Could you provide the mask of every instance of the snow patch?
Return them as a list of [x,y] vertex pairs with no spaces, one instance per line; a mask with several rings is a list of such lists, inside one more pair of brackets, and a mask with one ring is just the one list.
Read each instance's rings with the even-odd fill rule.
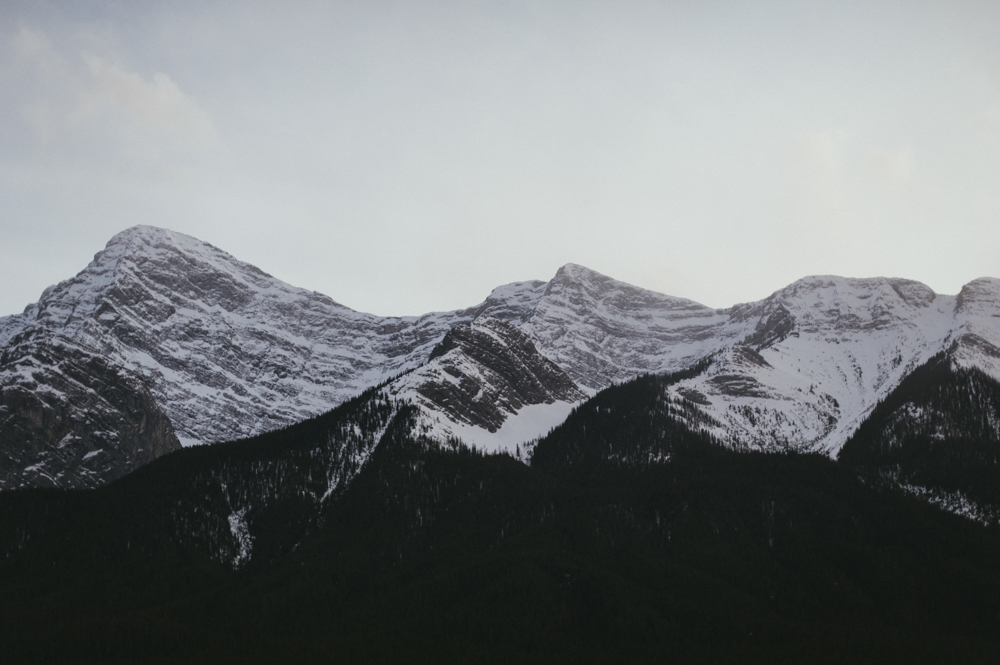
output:
[[979,504],[958,491],[948,491],[904,483],[896,481],[897,486],[908,494],[921,498],[942,509],[970,520],[986,525],[994,524],[1000,521],[1000,512],[993,508]]
[[247,510],[248,509],[244,508],[233,512],[229,515],[228,520],[231,532],[238,544],[238,549],[232,561],[232,565],[237,568],[250,559],[253,541],[245,517]]
[[497,453],[504,452],[515,455],[519,447],[543,436],[566,419],[577,403],[557,401],[550,404],[538,404],[525,406],[515,414],[510,415],[504,422],[501,428],[492,433],[483,428],[455,422],[440,414],[431,414],[422,409],[420,420],[421,433],[437,440],[442,440],[452,437],[458,438],[468,445],[473,446],[487,453]]

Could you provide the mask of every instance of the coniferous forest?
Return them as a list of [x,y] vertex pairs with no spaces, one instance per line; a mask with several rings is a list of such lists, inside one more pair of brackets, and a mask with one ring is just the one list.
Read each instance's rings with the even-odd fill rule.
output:
[[[601,392],[535,445],[530,466],[507,455],[484,455],[457,442],[443,446],[410,434],[412,413],[367,393],[319,418],[245,441],[181,450],[95,491],[32,490],[0,493],[0,642],[9,663],[445,662],[462,663],[640,662],[715,663],[996,663],[1000,657],[1000,530],[946,512],[900,489],[845,447],[844,462],[816,455],[732,452],[683,425],[691,409],[664,399],[662,387],[677,377],[646,376]],[[333,466],[354,479],[322,502],[309,495],[319,469]],[[370,455],[362,468],[321,445],[333,432],[354,433],[353,447]],[[253,530],[252,556],[244,556],[230,517],[238,500]],[[378,446],[370,446],[363,432],[385,429]]]
[[908,376],[873,412],[841,450],[839,457],[841,461],[863,471],[915,486],[934,488],[938,498],[946,501],[949,494],[959,493],[974,500],[981,518],[995,524],[1000,522],[1000,437],[997,426],[997,416],[1000,412],[1000,385],[978,369],[955,369],[945,354],[939,354]]

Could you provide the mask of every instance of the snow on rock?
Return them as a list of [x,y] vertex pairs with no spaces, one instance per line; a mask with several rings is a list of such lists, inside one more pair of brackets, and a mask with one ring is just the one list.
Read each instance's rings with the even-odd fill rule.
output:
[[981,278],[971,282],[963,287],[956,299],[956,329],[953,334],[954,344],[951,354],[954,361],[959,367],[976,367],[1000,382],[1000,279],[992,278]]
[[180,447],[169,420],[138,376],[62,338],[33,335],[8,345],[0,354],[0,489],[40,486],[88,488],[108,482],[165,453]]
[[238,545],[237,549],[230,563],[234,568],[238,568],[249,561],[253,547],[253,538],[245,518],[248,509],[244,508],[238,511],[234,511],[227,517],[229,524],[231,533]]
[[954,322],[955,297],[937,295],[922,284],[905,280],[811,277],[798,281],[759,303],[737,306],[728,311],[733,321],[743,321],[747,336],[718,356],[706,373],[671,387],[671,393],[697,395],[700,408],[722,424],[714,433],[735,447],[771,450],[792,448],[835,454],[868,413],[913,369],[941,350],[949,342]]
[[556,401],[551,403],[536,404],[523,406],[518,412],[509,416],[498,430],[491,432],[484,428],[454,421],[439,412],[429,409],[423,410],[418,419],[416,433],[441,441],[453,438],[486,453],[508,453],[522,460],[530,459],[530,451],[535,441],[544,436],[564,421],[579,402]]
[[734,342],[743,328],[731,325],[729,316],[723,310],[714,310],[689,300],[664,295],[620,282],[578,265],[568,264],[560,269],[546,287],[534,310],[522,324],[541,352],[562,367],[575,382],[590,393],[643,373],[669,372],[685,368]]
[[[424,426],[439,436],[457,436],[492,450],[516,448],[519,438],[543,433],[568,406],[611,384],[642,374],[678,371],[709,357],[714,361],[705,373],[670,387],[670,392],[697,405],[720,424],[716,434],[738,448],[821,450],[833,455],[874,406],[912,369],[940,350],[949,350],[956,365],[978,367],[1000,380],[1000,280],[985,278],[968,283],[958,296],[938,295],[918,282],[896,279],[851,279],[824,276],[804,278],[761,301],[720,310],[635,287],[574,264],[563,266],[549,282],[525,281],[498,287],[479,306],[415,317],[380,317],[351,310],[326,296],[288,285],[194,237],[139,225],[116,235],[78,276],[49,288],[20,315],[0,318],[0,386],[4,391],[1,420],[28,404],[28,394],[48,404],[66,392],[58,353],[39,360],[30,349],[67,349],[105,363],[111,375],[136,379],[174,430],[169,435],[185,445],[243,438],[316,416],[394,375],[393,394],[421,406]],[[33,466],[55,485],[64,471],[51,450],[113,450],[110,445],[79,444],[100,432],[133,439],[142,419],[125,413],[122,404],[104,409],[106,425],[88,424],[86,407],[53,412],[60,418],[76,418],[72,427],[49,427],[45,444],[21,451],[10,463],[20,471]],[[107,453],[83,460],[90,465],[108,457]],[[70,431],[76,444],[59,446]]]
[[573,405],[587,397],[557,365],[540,354],[526,334],[511,324],[494,317],[483,316],[470,323],[457,326],[450,331],[432,352],[428,363],[392,382],[387,389],[393,396],[416,405],[420,410],[418,433],[440,440],[455,438],[490,452],[506,451],[516,453],[520,445],[545,433],[564,419]]
[[390,376],[419,366],[452,325],[468,321],[493,307],[508,316],[519,316],[518,302],[537,288],[537,282],[509,286],[478,308],[416,317],[387,318],[356,312],[321,294],[292,287],[210,245],[187,235],[140,225],[116,235],[85,270],[73,278],[50,288],[21,315],[0,320],[0,335],[54,333],[142,377],[186,445],[236,439],[291,424],[327,410]]
[[967,285],[959,296],[938,295],[924,285],[910,280],[881,278],[864,279],[818,276],[801,279],[761,301],[715,311],[687,300],[666,296],[624,284],[572,263],[562,268],[548,285],[530,317],[522,324],[541,352],[554,360],[583,388],[592,392],[644,372],[669,372],[691,366],[704,357],[715,359],[706,373],[673,386],[669,392],[692,401],[721,425],[713,433],[737,448],[814,450],[834,455],[869,412],[911,371],[936,353],[953,345],[956,363],[979,367],[1000,378],[1000,279],[979,279]]

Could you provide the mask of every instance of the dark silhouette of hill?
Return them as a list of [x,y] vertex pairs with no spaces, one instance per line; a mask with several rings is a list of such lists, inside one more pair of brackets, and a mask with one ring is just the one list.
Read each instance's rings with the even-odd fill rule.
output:
[[0,641],[6,663],[269,663],[273,662],[428,663],[676,662],[681,663],[994,663],[1000,656],[1000,531],[948,513],[820,455],[735,453],[692,431],[687,405],[663,401],[663,387],[677,377],[647,376],[602,391],[535,446],[531,467],[505,455],[486,456],[457,442],[438,444],[413,434],[411,408],[388,401],[377,389],[308,422],[240,442],[178,451],[96,491],[26,490],[0,494]]

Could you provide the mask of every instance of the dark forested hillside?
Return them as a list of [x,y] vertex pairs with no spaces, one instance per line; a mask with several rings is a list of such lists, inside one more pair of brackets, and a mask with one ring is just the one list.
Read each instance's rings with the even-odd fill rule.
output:
[[664,377],[647,377],[602,391],[536,446],[531,467],[506,456],[485,456],[458,444],[443,446],[412,435],[410,411],[374,392],[307,423],[240,443],[179,451],[97,491],[13,491],[0,495],[0,639],[5,662],[238,663],[256,662],[435,663],[671,662],[686,663],[994,663],[1000,658],[1000,531],[950,514],[882,484],[865,482],[852,468],[820,456],[731,452],[686,428],[686,405],[662,402]]
[[839,458],[845,464],[902,485],[939,503],[950,506],[982,521],[994,524],[1000,523],[1000,384],[977,369],[956,369],[947,354],[939,354],[908,376],[873,412],[841,450]]
[[603,391],[574,410],[565,422],[551,431],[542,444],[533,448],[532,465],[552,471],[564,468],[585,469],[630,468],[636,470],[669,460],[673,452],[715,443],[708,435],[694,432],[701,425],[712,423],[690,400],[669,398],[663,388],[679,381],[697,376],[708,367],[709,361],[704,360],[688,370],[664,375],[644,375],[618,386]]
[[322,508],[343,492],[394,421],[405,420],[405,411],[375,388],[322,416],[248,440],[179,450],[97,491],[15,491],[0,494],[0,557],[32,559],[32,551],[51,551],[53,556],[79,558],[93,548],[101,560],[114,561],[125,555],[155,557],[170,553],[194,553],[235,569],[252,562],[266,561],[289,550],[320,525]]

